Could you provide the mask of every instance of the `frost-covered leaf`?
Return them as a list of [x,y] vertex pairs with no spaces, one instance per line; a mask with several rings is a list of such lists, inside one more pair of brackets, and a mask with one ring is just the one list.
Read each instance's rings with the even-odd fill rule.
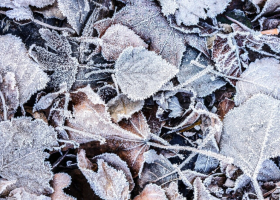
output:
[[[180,70],[177,74],[178,81],[182,84],[183,84],[187,81],[196,77],[197,77],[195,80],[188,84],[184,87],[192,90],[196,92],[198,97],[202,97],[206,96],[210,94],[214,91],[226,84],[226,82],[222,79],[209,72],[205,72],[205,74],[201,74],[204,69],[192,64],[191,63],[192,60],[196,60],[199,54],[200,53],[192,48],[188,47],[187,47],[186,51],[184,54],[180,68]],[[199,58],[198,62],[206,66],[210,64],[210,63],[204,55],[203,55]]]
[[76,200],[76,198],[74,198],[64,193],[63,189],[68,187],[71,183],[71,176],[65,173],[58,173],[54,175],[53,180],[53,185],[54,191],[51,195],[51,198],[55,200],[55,199],[64,200]]
[[114,122],[118,122],[125,118],[126,119],[130,118],[132,114],[141,110],[144,104],[144,102],[143,100],[133,101],[126,97],[126,95],[121,94],[116,97],[112,99],[107,103],[108,109],[109,112]]
[[6,199],[7,200],[51,200],[51,198],[44,195],[36,194],[31,193],[27,191],[22,187],[21,188],[17,188],[11,191],[9,195]]
[[15,74],[12,72],[7,72],[2,78],[0,73],[0,95],[1,99],[0,106],[0,121],[6,120],[12,118],[16,112],[17,108],[19,105],[19,92],[17,84],[15,77]]
[[178,71],[176,67],[168,63],[154,52],[149,51],[142,47],[138,47],[134,48],[133,47],[129,47],[124,50],[116,62],[115,68],[116,70],[116,78],[119,85],[123,93],[129,95],[127,96],[133,100],[142,100],[149,97],[159,90],[165,83],[175,76]]
[[11,185],[12,185],[16,183],[16,180],[13,180],[9,181],[5,179],[1,178],[0,181],[0,194],[3,195],[2,193],[5,192],[5,191],[7,188],[8,187]]
[[257,177],[264,161],[270,158],[275,157],[280,155],[278,134],[280,129],[279,124],[279,113],[280,101],[266,95],[259,94],[252,97],[240,106],[230,111],[225,117],[222,138],[220,142],[221,153],[234,159],[233,163],[242,169],[244,173],[252,179],[256,191],[259,198],[263,197],[262,196],[259,186],[257,182]]
[[40,8],[44,7],[45,6],[53,4],[56,1],[54,0],[2,0],[0,3],[0,7],[6,7],[10,8],[19,7],[23,7],[34,6]]
[[[254,21],[261,17],[261,16],[275,14],[280,12],[280,2],[277,0],[266,0],[261,12],[257,15],[253,21]],[[260,4],[264,2],[252,2],[256,4],[260,3]]]
[[260,60],[257,60],[249,65],[248,69],[245,70],[241,76],[242,80],[237,82],[236,87],[236,95],[234,99],[236,105],[240,105],[248,99],[255,94],[260,93],[270,95],[280,100],[280,66],[279,61],[273,58],[264,58]]
[[162,8],[162,10],[161,10],[164,15],[167,16],[171,14],[175,14],[175,12],[179,7],[179,6],[176,1],[177,0],[159,0],[160,4]]
[[70,94],[74,108],[74,117],[68,119],[66,124],[70,139],[80,143],[84,143],[96,140],[106,141],[103,147],[108,149],[109,152],[113,152],[119,155],[122,159],[126,161],[133,172],[133,176],[137,176],[139,170],[143,161],[143,153],[149,149],[149,145],[147,145],[147,140],[150,140],[150,130],[144,116],[141,112],[136,113],[128,120],[124,120],[119,123],[119,125],[112,123],[110,115],[105,104],[97,94],[93,92],[89,86],[79,90]]
[[121,10],[114,15],[112,19],[106,19],[96,22],[94,27],[98,30],[100,36],[102,36],[109,27],[113,24],[121,24],[128,27],[132,30],[144,40],[149,46],[149,50],[154,51],[158,54],[164,59],[171,64],[180,67],[181,59],[185,50],[185,36],[181,33],[170,27],[168,22],[165,18],[161,13],[160,7],[157,6],[156,3],[148,0],[140,0],[135,2],[131,5],[127,5]]
[[217,200],[219,199],[215,197],[210,194],[210,193],[205,187],[200,178],[196,178],[193,184],[194,190],[194,200]]
[[257,180],[265,182],[272,181],[279,181],[280,179],[280,170],[278,166],[271,160],[268,160],[264,161],[260,170],[258,174]]
[[[79,168],[87,179],[91,187],[97,195],[103,199],[110,200],[126,200],[130,198],[129,182],[127,181],[125,173],[121,170],[117,170],[104,160],[101,158],[97,158],[98,171],[96,172],[92,171],[89,163],[88,165],[89,160],[85,156],[85,151],[81,150],[78,154],[78,164]],[[117,156],[112,154],[115,163],[119,162],[122,163],[123,161]]]
[[63,16],[62,12],[59,10],[57,1],[55,1],[54,4],[51,5],[46,7],[42,8],[33,9],[33,12],[37,12],[38,13],[43,14],[44,17],[48,19],[49,18],[54,18],[62,20],[66,19],[65,18],[65,16]]
[[34,45],[31,47],[30,52],[31,56],[40,64],[42,65],[42,69],[47,71],[51,71],[54,73],[50,76],[51,80],[49,83],[50,86],[58,89],[61,83],[66,82],[69,90],[75,81],[75,77],[77,72],[78,62],[76,58],[72,57],[72,53],[71,46],[65,36],[60,35],[55,31],[51,31],[47,29],[39,29],[42,38],[46,41],[46,45],[56,52],[56,53],[51,52],[44,48]]
[[90,8],[88,0],[57,0],[59,9],[60,9],[64,16],[68,17],[67,18],[68,23],[71,25],[78,34],[79,35],[82,28],[89,12],[90,10]]
[[220,103],[218,105],[217,111],[217,115],[219,116],[222,121],[224,117],[231,109],[233,109],[235,105],[234,101],[227,98],[223,99],[225,100],[220,101]]
[[19,21],[22,20],[28,20],[33,19],[33,14],[30,8],[28,7],[16,7],[11,10],[9,10],[6,12],[6,16],[12,19],[15,19]]
[[102,48],[102,55],[105,59],[109,61],[113,61],[117,60],[119,56],[122,52],[125,49],[130,46],[135,47],[144,46],[142,47],[148,48],[148,45],[137,35],[132,30],[127,27],[120,24],[116,24],[111,26],[106,30],[106,31],[104,35],[102,35],[100,45]]
[[172,118],[180,117],[184,112],[183,108],[180,105],[180,103],[177,97],[176,96],[172,96],[168,101],[168,109],[171,110],[171,111],[168,116]]
[[153,184],[148,184],[140,194],[133,199],[136,200],[168,200],[165,194],[165,192],[160,186]]
[[[211,0],[213,1],[203,0],[198,1],[192,0],[173,0],[176,2],[171,4],[173,6],[168,11],[166,7],[167,3],[164,1],[160,1],[163,11],[161,11],[167,15],[168,13],[173,14],[174,9],[178,8],[175,13],[176,21],[178,25],[181,25],[182,23],[187,26],[194,25],[196,25],[199,21],[199,19],[213,18],[224,11],[231,0]],[[172,0],[168,0],[167,2],[171,2],[168,5],[172,2]]]
[[190,183],[185,177],[181,171],[171,164],[171,163],[167,158],[162,155],[158,155],[154,150],[149,150],[148,152],[144,153],[144,163],[139,174],[139,186],[143,188],[146,185],[151,183],[159,185],[164,188],[169,187],[170,183],[174,181],[176,183],[179,178],[179,174],[181,175],[180,177],[183,182],[186,186],[191,187]]
[[[20,39],[12,35],[9,34],[7,35],[0,36],[0,72],[2,79],[6,77],[10,81],[9,95],[12,95],[13,102],[10,108],[15,109],[11,107],[16,105],[17,98],[19,98],[19,105],[23,105],[33,94],[39,90],[43,89],[48,81],[48,75],[42,71],[39,67],[39,65],[34,62],[29,58],[26,50],[24,45]],[[19,94],[18,97],[16,97],[16,91],[11,91],[16,89],[17,86]],[[14,74],[16,84],[13,83],[13,79],[12,74]],[[2,93],[6,93],[3,90]]]
[[168,199],[171,200],[186,200],[186,198],[184,198],[182,194],[179,193],[178,188],[178,184],[176,182],[172,182],[172,184],[171,182],[167,188],[165,188],[165,192]]
[[226,191],[226,193],[235,192],[239,189],[244,187],[249,184],[251,180],[250,177],[246,176],[248,175],[242,174],[243,175],[239,176],[235,182],[235,184],[233,188],[228,188]]
[[2,146],[0,155],[2,160],[1,165],[0,176],[8,180],[18,180],[13,186],[13,188],[24,187],[27,192],[38,194],[47,194],[52,192],[52,188],[49,186],[49,182],[52,178],[51,165],[43,161],[50,155],[46,152],[44,152],[45,148],[51,150],[58,145],[56,138],[56,133],[53,128],[48,126],[46,123],[41,120],[30,121],[33,119],[25,117],[23,118],[12,119],[12,121],[4,121],[0,123],[0,141]]

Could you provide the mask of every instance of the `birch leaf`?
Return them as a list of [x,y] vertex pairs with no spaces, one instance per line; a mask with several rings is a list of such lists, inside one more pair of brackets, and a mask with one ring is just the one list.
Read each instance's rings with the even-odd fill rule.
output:
[[140,194],[133,199],[136,200],[168,200],[165,194],[165,192],[160,186],[153,184],[148,184]]
[[61,83],[66,82],[67,84],[67,88],[70,89],[72,85],[75,81],[75,76],[77,72],[78,62],[76,58],[72,57],[72,53],[71,46],[65,36],[60,35],[55,31],[51,31],[47,29],[39,29],[42,38],[46,41],[46,45],[56,52],[55,53],[51,52],[44,48],[35,45],[31,46],[30,51],[30,55],[40,64],[41,64],[43,69],[47,71],[51,71],[54,73],[50,76],[51,80],[49,85],[54,88],[58,89]]
[[134,48],[133,47],[129,47],[124,50],[116,62],[115,68],[116,70],[116,78],[119,85],[123,93],[129,95],[127,96],[133,100],[142,100],[149,97],[159,90],[165,83],[175,76],[178,71],[176,67],[168,63],[154,52],[149,51],[142,47],[138,47]]
[[[7,35],[0,36],[0,73],[3,79],[6,76],[5,73],[14,73],[16,84],[18,88],[19,94],[18,96],[19,100],[19,105],[23,105],[33,94],[39,90],[43,89],[48,81],[48,77],[39,67],[39,65],[34,62],[29,58],[26,50],[24,45],[20,39],[12,35],[9,34]],[[14,81],[12,77],[10,77],[10,81]],[[11,86],[15,86],[15,84],[11,82]],[[9,89],[17,89],[13,87]],[[12,93],[16,93],[14,90]],[[14,103],[14,107],[17,102]],[[12,76],[11,74],[8,76]]]
[[140,110],[141,110],[144,104],[144,102],[143,100],[137,101],[133,101],[126,97],[126,95],[121,94],[116,97],[112,99],[107,103],[108,109],[112,118],[114,122],[118,122],[122,120],[123,119],[127,119],[131,117],[131,115]]
[[[92,171],[89,164],[85,163],[89,162],[85,156],[85,151],[81,150],[78,154],[78,164],[79,168],[87,179],[91,187],[95,192],[99,196],[103,199],[110,200],[127,200],[130,196],[129,183],[126,178],[125,173],[121,170],[117,170],[108,163],[102,159],[97,159],[98,171],[96,172]],[[115,156],[115,162],[124,162],[117,156]]]
[[68,17],[67,18],[68,23],[70,24],[77,33],[79,35],[84,24],[88,14],[90,10],[90,8],[88,0],[57,0],[59,9],[60,9],[64,16]]
[[107,29],[113,24],[121,24],[128,27],[132,30],[144,40],[149,46],[149,50],[154,51],[158,54],[164,59],[171,64],[180,67],[181,59],[185,50],[185,36],[181,33],[170,27],[168,21],[161,14],[160,8],[155,4],[157,3],[147,0],[142,0],[140,1],[135,1],[134,3],[126,5],[123,9],[116,13],[112,19],[106,19],[96,22],[94,27],[96,28],[98,32],[100,37],[104,34]]
[[200,178],[196,178],[193,184],[194,188],[194,200],[217,200],[219,199],[215,197],[210,194],[210,193],[205,187]]
[[259,94],[252,97],[242,105],[230,111],[225,117],[222,138],[220,142],[221,153],[234,159],[233,163],[242,169],[244,173],[252,179],[252,180],[259,199],[262,195],[257,182],[257,177],[264,161],[270,158],[275,157],[280,155],[279,147],[279,140],[277,134],[279,134],[279,121],[277,116],[279,115],[279,101],[273,98],[263,94]]
[[257,60],[249,65],[248,69],[246,69],[240,77],[245,81],[238,81],[236,85],[236,95],[234,99],[236,105],[240,105],[248,99],[255,94],[260,93],[270,95],[280,100],[280,66],[279,61],[273,58],[264,58],[260,60]]
[[101,44],[102,50],[102,55],[105,59],[109,61],[113,61],[117,60],[119,56],[122,52],[125,49],[130,46],[135,47],[144,46],[142,47],[148,48],[148,45],[137,35],[132,30],[125,26],[118,24],[116,24],[109,27],[101,38],[102,40]]
[[51,150],[58,145],[56,137],[56,133],[53,128],[49,127],[46,123],[41,120],[30,121],[33,119],[25,117],[27,118],[22,118],[12,119],[12,121],[4,121],[0,123],[0,131],[1,139],[0,141],[2,146],[0,155],[2,160],[0,174],[4,178],[8,180],[17,180],[13,188],[22,187],[28,192],[40,195],[41,194],[47,194],[52,192],[52,188],[49,186],[49,182],[52,178],[51,165],[43,161],[50,155],[43,150],[47,149]]

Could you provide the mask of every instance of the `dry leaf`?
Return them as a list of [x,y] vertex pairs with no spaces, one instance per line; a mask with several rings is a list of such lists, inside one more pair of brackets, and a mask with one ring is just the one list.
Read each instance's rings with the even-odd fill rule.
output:
[[165,188],[165,192],[168,199],[169,200],[185,200],[187,199],[183,197],[182,194],[179,193],[178,188],[178,183],[174,182],[172,182],[172,184],[171,182],[167,188]]
[[113,24],[121,24],[128,27],[132,30],[144,40],[149,46],[149,50],[154,51],[158,54],[164,59],[171,64],[179,67],[183,53],[185,50],[185,36],[180,32],[175,30],[170,27],[167,20],[161,14],[160,8],[155,3],[148,0],[141,0],[133,2],[136,3],[131,5],[127,5],[122,9],[116,13],[112,19],[106,19],[96,22],[94,27],[98,30],[100,38],[104,34],[107,29]]
[[38,194],[38,195],[28,192],[22,187],[18,188],[17,188],[10,192],[9,196],[5,199],[8,200],[51,200],[51,198],[44,195],[42,195]]
[[65,173],[58,173],[54,175],[53,179],[53,183],[54,193],[51,194],[51,196],[52,200],[76,200],[76,198],[74,198],[64,193],[63,189],[68,187],[71,183],[71,176]]
[[142,47],[138,47],[134,48],[133,47],[129,47],[123,51],[116,62],[115,68],[116,70],[116,78],[119,85],[123,93],[129,95],[127,96],[133,100],[142,100],[149,97],[159,90],[165,83],[175,76],[178,71],[176,67],[168,63],[163,59],[159,56],[153,52],[149,51]]
[[[0,36],[0,66],[2,79],[6,76],[6,78],[10,80],[10,90],[17,90],[13,86],[18,87],[19,97],[18,95],[19,101],[19,105],[23,105],[33,94],[39,90],[43,89],[48,81],[48,77],[39,67],[39,65],[34,62],[29,58],[25,47],[23,43],[19,38],[9,34]],[[15,95],[17,91],[9,91],[13,93]],[[15,78],[16,84],[16,86],[13,82]],[[15,101],[13,105],[17,104]],[[14,73],[14,78],[12,77]],[[9,72],[9,74],[5,74]]]
[[234,158],[234,164],[241,168],[245,174],[251,178],[258,196],[258,198],[262,198],[262,194],[257,181],[257,178],[264,161],[270,158],[280,155],[278,150],[279,142],[277,135],[279,132],[279,121],[277,116],[279,115],[279,102],[280,101],[266,95],[260,94],[254,96],[240,106],[230,111],[225,117],[222,138],[220,142],[221,153],[230,157]]
[[[92,170],[86,162],[90,162],[85,157],[85,151],[81,150],[78,154],[78,164],[79,168],[87,179],[91,187],[95,192],[98,195],[102,198],[108,200],[126,200],[130,198],[130,193],[129,182],[127,181],[125,173],[121,170],[117,170],[104,160],[101,158],[97,158],[98,171],[96,172],[92,171]],[[125,166],[129,172],[129,170],[126,164],[116,155],[112,154],[109,156],[115,156],[110,160],[114,159],[115,163],[119,162],[123,166]]]
[[136,200],[168,200],[165,194],[165,192],[160,186],[153,184],[148,184],[140,194],[133,199]]
[[49,182],[52,178],[51,167],[49,163],[43,161],[50,155],[43,150],[47,149],[52,150],[53,148],[58,146],[56,135],[54,129],[41,120],[37,120],[31,121],[31,118],[23,117],[22,118],[12,119],[12,121],[4,121],[0,123],[0,131],[2,148],[0,153],[2,162],[1,165],[0,176],[8,180],[17,180],[17,181],[12,188],[23,187],[28,192],[40,195],[41,194],[47,194],[52,192],[52,188],[49,186]]
[[121,94],[116,97],[110,100],[107,104],[108,108],[108,112],[109,112],[114,122],[118,122],[122,120],[122,119],[126,119],[130,118],[132,114],[141,110],[144,104],[144,102],[143,100],[133,101],[126,97],[126,95],[122,94]]
[[279,61],[273,58],[264,58],[260,60],[257,60],[249,65],[249,66],[241,76],[242,80],[237,82],[236,87],[236,95],[234,99],[236,105],[240,105],[248,99],[255,94],[260,93],[270,95],[280,100],[280,85],[279,81],[280,77],[280,66]]
[[194,200],[217,200],[219,199],[215,197],[210,194],[210,193],[205,187],[200,178],[196,178],[193,184],[194,190]]
[[55,53],[51,52],[44,48],[34,45],[30,46],[30,54],[38,63],[42,65],[42,69],[44,70],[53,72],[54,73],[50,76],[51,80],[49,84],[53,88],[58,89],[63,82],[67,82],[67,88],[70,89],[75,81],[75,76],[77,72],[78,62],[76,58],[72,57],[72,53],[71,46],[65,36],[60,35],[55,31],[51,31],[48,29],[43,29],[43,28],[39,30],[42,38],[46,41],[46,45],[52,49]]

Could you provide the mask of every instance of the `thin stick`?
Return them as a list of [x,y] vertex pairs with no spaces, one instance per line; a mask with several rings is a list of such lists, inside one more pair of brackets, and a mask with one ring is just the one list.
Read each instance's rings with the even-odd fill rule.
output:
[[7,111],[6,107],[5,100],[4,96],[1,90],[0,91],[0,95],[2,103],[3,111],[3,116],[5,122],[7,119]]
[[31,20],[35,23],[48,28],[55,30],[62,31],[66,31],[72,33],[72,34],[76,33],[73,29],[66,27],[58,27],[47,24],[36,19]]

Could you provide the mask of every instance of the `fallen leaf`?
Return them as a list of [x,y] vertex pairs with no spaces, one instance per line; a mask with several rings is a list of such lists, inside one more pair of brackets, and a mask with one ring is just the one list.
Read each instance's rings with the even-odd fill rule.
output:
[[205,187],[200,178],[196,178],[193,184],[194,190],[194,200],[217,200],[219,199],[215,197],[210,194],[210,193]]
[[165,194],[165,192],[160,186],[153,184],[148,184],[140,194],[133,199],[136,200],[168,200]]
[[63,200],[76,200],[76,198],[74,198],[64,193],[63,189],[68,187],[71,183],[71,176],[65,173],[58,173],[54,175],[53,179],[53,183],[54,193],[51,194],[51,196],[52,200],[58,200],[56,199]]

